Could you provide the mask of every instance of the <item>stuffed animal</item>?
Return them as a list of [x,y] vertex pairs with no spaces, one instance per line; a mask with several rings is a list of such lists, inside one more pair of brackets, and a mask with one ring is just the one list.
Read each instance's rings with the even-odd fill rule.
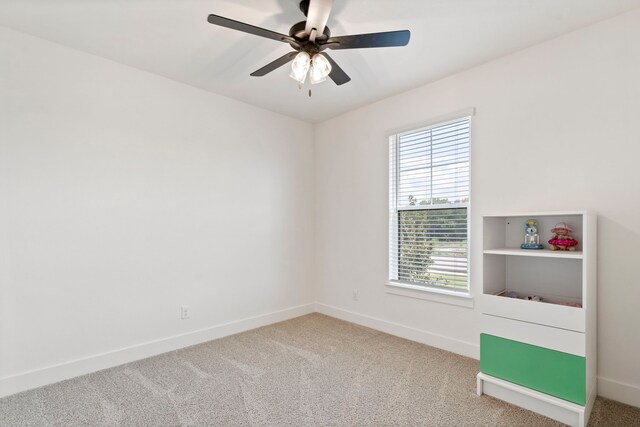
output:
[[578,244],[577,240],[572,237],[570,233],[574,232],[566,223],[562,222],[557,224],[551,231],[553,234],[551,238],[548,242],[550,245],[551,250],[555,250],[574,251],[576,250],[575,246]]
[[538,225],[537,221],[530,219],[525,222],[525,236],[524,243],[520,245],[522,249],[544,249],[543,245],[539,243]]

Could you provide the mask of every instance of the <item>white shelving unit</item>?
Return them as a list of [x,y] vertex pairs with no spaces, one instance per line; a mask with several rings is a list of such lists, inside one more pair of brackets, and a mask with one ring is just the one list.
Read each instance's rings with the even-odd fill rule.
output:
[[[487,215],[483,217],[483,248],[481,309],[482,313],[481,372],[478,376],[478,394],[489,394],[571,425],[582,426],[586,424],[596,393],[596,216],[584,211],[526,213]],[[525,234],[524,225],[527,219],[535,219],[539,225],[540,242],[547,248],[552,229],[558,222],[566,222],[575,231],[571,234],[579,241],[576,251],[563,251],[520,249]],[[572,390],[574,380],[550,378],[546,381],[543,369],[539,378],[527,379],[524,370],[541,368],[527,365],[528,348],[534,353],[549,359],[547,370],[552,373],[556,368],[554,360],[570,360],[569,366],[584,378],[583,390]],[[522,300],[498,295],[508,291],[517,294]],[[529,301],[526,296],[540,296],[543,302]]]

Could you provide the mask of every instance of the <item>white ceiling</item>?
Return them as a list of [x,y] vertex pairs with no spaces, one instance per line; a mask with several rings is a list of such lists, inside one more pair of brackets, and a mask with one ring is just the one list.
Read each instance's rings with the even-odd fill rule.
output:
[[207,21],[208,14],[213,13],[287,34],[291,25],[304,19],[295,0],[0,0],[0,25],[30,34],[277,112],[312,122],[318,122],[366,104],[429,82],[640,6],[640,0],[336,0],[328,23],[333,35],[338,35],[409,29],[412,35],[408,47],[333,51],[331,55],[351,77],[352,81],[339,87],[330,81],[314,86],[311,98],[288,77],[289,67],[285,66],[264,77],[249,77],[250,73],[291,50],[286,44],[211,25]]

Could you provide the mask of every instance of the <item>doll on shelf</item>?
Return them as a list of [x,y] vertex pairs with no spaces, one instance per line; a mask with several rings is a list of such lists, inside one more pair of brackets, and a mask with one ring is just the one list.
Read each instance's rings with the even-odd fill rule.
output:
[[532,219],[528,219],[525,224],[525,236],[524,243],[519,246],[523,249],[543,249],[544,247],[539,241],[538,226],[538,222]]
[[574,231],[566,224],[567,223],[562,222],[557,224],[551,231],[553,234],[551,238],[548,242],[550,245],[550,249],[553,250],[576,251],[577,240],[572,237],[570,233]]

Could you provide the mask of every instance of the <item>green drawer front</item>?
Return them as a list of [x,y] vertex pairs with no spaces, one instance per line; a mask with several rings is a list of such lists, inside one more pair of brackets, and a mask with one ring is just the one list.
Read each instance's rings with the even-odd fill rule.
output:
[[517,384],[581,405],[585,405],[585,377],[586,373],[584,357],[569,354],[481,333],[481,349],[480,370],[484,373]]

